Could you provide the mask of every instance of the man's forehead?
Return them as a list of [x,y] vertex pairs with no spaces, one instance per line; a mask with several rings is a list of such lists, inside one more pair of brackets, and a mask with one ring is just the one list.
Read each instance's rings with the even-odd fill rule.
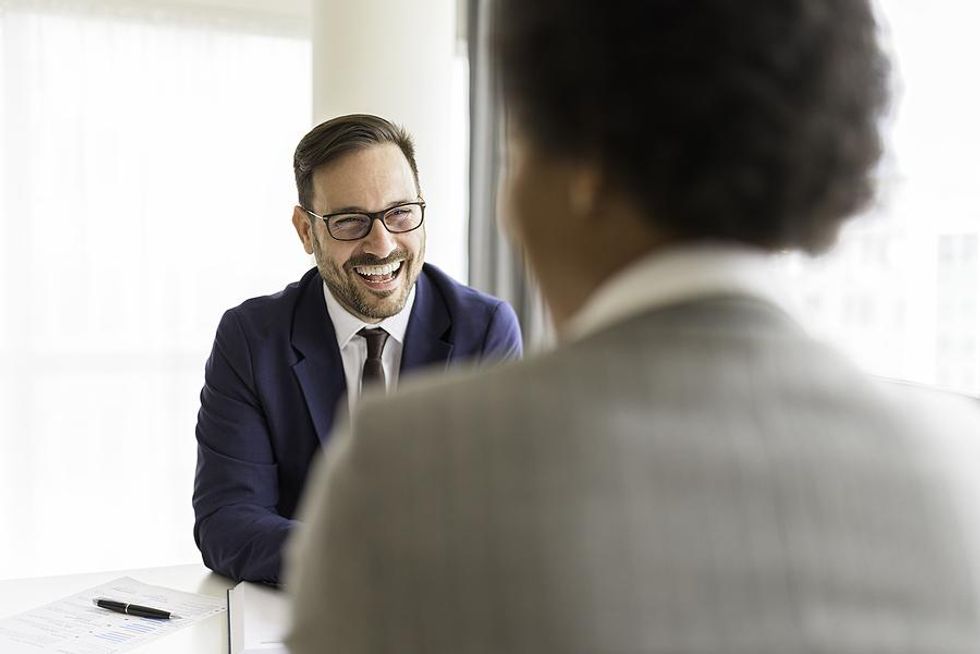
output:
[[396,203],[416,200],[417,192],[414,176],[405,156],[396,144],[380,144],[368,146],[346,153],[337,159],[316,169],[313,175],[314,199],[320,209],[325,212],[352,209],[377,210]]

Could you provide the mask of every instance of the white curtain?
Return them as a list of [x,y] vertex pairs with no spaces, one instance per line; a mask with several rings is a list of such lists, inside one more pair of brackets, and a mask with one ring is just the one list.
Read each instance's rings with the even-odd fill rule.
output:
[[182,563],[198,560],[192,537],[191,490],[196,451],[194,429],[204,365],[221,312],[248,297],[274,291],[300,275],[310,265],[290,227],[294,191],[291,152],[311,124],[310,43],[303,23],[223,10],[182,9],[145,2],[0,2],[0,524],[0,578]]

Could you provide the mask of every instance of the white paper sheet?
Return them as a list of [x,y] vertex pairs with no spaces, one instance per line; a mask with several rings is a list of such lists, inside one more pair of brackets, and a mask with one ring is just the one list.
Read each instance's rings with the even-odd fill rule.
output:
[[[226,611],[224,598],[201,595],[145,584],[129,577],[123,577],[27,612],[0,620],[0,651],[4,654],[114,654],[124,652]],[[115,613],[95,606],[92,600],[100,597],[162,609],[178,615],[180,619],[154,620]]]

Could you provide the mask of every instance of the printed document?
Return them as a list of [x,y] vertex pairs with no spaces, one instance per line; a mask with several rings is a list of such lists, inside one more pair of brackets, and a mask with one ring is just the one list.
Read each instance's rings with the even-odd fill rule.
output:
[[[225,602],[223,598],[184,592],[162,587],[148,585],[128,577],[123,577],[36,609],[0,620],[0,651],[4,654],[115,654],[128,651],[225,611]],[[162,620],[143,618],[121,614],[97,607],[93,603],[94,598],[106,598],[165,610],[181,617]]]

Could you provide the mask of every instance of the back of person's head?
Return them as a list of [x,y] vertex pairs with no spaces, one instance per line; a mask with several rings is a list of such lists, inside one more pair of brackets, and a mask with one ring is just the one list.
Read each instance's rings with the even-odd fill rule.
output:
[[313,194],[313,176],[316,169],[340,158],[345,154],[355,150],[375,145],[393,144],[398,146],[407,160],[415,178],[416,189],[419,189],[418,171],[416,163],[414,145],[411,137],[406,130],[380,117],[367,114],[351,114],[337,117],[317,125],[301,139],[294,153],[294,172],[300,206],[308,209],[312,206]]
[[494,42],[504,95],[512,115],[534,146],[556,157],[596,162],[660,230],[679,240],[732,240],[771,249],[798,248],[815,252],[830,246],[843,220],[865,206],[872,194],[871,174],[881,152],[877,121],[886,104],[886,61],[878,46],[875,21],[868,0],[786,0],[755,2],[720,0],[499,0]]

